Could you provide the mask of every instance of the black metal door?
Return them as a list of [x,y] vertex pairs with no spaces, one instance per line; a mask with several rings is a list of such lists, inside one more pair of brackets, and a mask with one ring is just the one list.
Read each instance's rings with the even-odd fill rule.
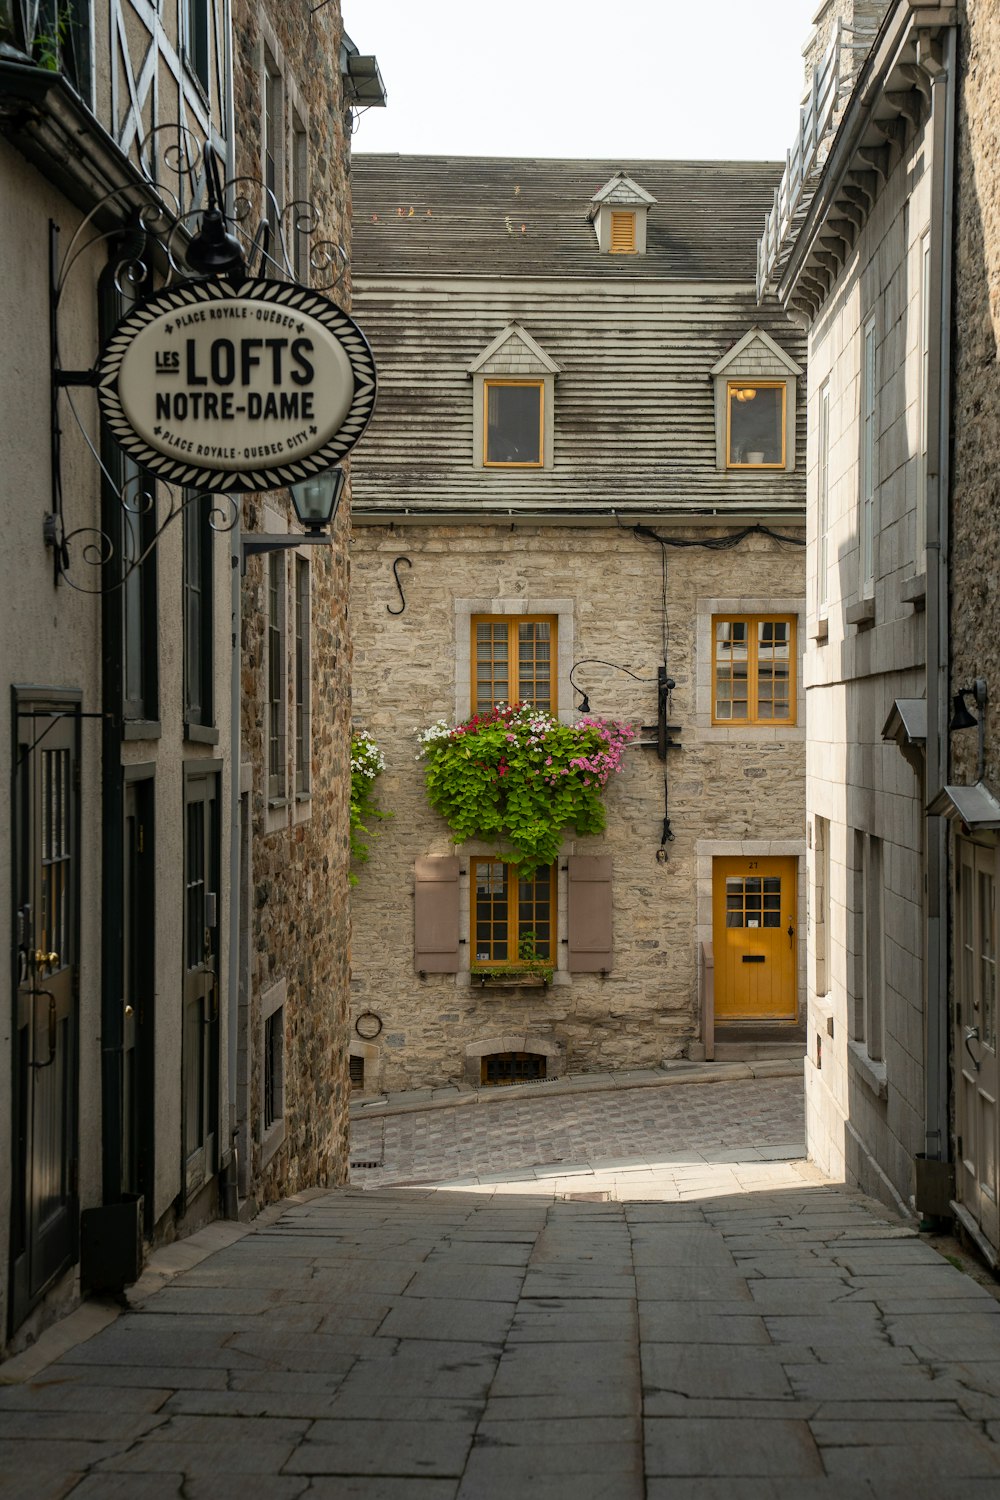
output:
[[153,780],[149,778],[131,782],[125,786],[123,842],[123,1097],[122,1192],[126,1195],[143,1195],[147,1230],[151,1227],[154,1135],[153,1095],[155,1076],[152,1064],[154,991],[154,920],[155,908],[153,844]]
[[62,709],[16,699],[15,804],[16,997],[13,1040],[14,1184],[12,1211],[11,1326],[16,1327],[54,1279],[77,1259],[79,1210],[77,1198],[78,970],[79,862],[78,855],[78,719],[69,703]]
[[185,784],[185,888],[184,933],[182,1114],[185,1197],[192,1197],[216,1168],[219,1054],[217,904],[219,857],[218,778],[216,774],[188,774]]

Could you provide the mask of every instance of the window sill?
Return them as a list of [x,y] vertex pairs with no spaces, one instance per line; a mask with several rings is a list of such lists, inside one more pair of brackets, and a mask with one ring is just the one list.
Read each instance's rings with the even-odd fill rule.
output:
[[925,609],[926,603],[926,588],[927,584],[926,573],[922,573],[903,580],[900,589],[900,598],[902,603],[911,605],[915,611],[921,611]]
[[122,731],[122,739],[126,741],[149,740],[159,739],[161,735],[161,724],[159,720],[126,719],[123,724]]
[[312,800],[312,795],[311,791],[297,791],[295,795],[295,802],[298,804],[309,804]]
[[858,630],[864,630],[872,627],[875,623],[875,599],[871,598],[863,599],[845,610],[845,620],[847,624],[856,626]]
[[215,726],[189,722],[184,723],[184,739],[192,743],[199,743],[213,745],[218,745],[220,738],[219,730]]
[[884,1101],[887,1097],[887,1072],[885,1063],[872,1059],[863,1043],[855,1041],[848,1041],[848,1053],[852,1060],[854,1070],[875,1098]]
[[287,797],[283,796],[269,797],[267,803],[268,810],[279,810],[287,807],[288,803]]
[[825,616],[817,620],[815,627],[810,638],[818,644],[825,644],[829,638],[829,619]]

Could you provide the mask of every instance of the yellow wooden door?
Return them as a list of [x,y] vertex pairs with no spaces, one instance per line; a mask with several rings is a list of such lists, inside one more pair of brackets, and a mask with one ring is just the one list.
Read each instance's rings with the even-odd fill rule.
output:
[[796,884],[797,862],[794,858],[739,857],[716,858],[713,862],[713,933],[715,976],[715,1011],[718,1021],[745,1019],[797,1020],[796,953]]

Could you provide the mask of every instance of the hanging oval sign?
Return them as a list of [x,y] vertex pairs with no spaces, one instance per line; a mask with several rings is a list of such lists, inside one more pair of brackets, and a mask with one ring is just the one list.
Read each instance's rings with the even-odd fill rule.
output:
[[335,303],[306,287],[268,280],[250,279],[234,284],[213,280],[186,283],[155,294],[123,318],[106,344],[97,366],[97,393],[103,415],[116,442],[145,469],[179,485],[217,491],[255,491],[281,487],[331,468],[355,445],[370,421],[376,397],[376,370],[370,347],[357,325]]

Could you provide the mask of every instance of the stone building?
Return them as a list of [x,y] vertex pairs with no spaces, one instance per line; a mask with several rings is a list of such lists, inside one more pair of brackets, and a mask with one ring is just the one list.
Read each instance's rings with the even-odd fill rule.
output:
[[[803,635],[804,365],[802,336],[771,299],[758,307],[753,286],[754,239],[780,173],[771,165],[354,156],[354,304],[380,367],[380,408],[353,466],[352,606],[355,724],[373,733],[388,762],[376,796],[393,818],[381,825],[352,897],[353,1077],[365,1091],[454,1082],[462,1086],[703,1056],[715,1040],[708,1002],[713,974],[718,1047],[799,1047],[803,941]],[[606,832],[582,838],[569,829],[556,862],[519,881],[495,843],[472,839],[458,849],[426,798],[416,734],[439,719],[454,724],[504,698],[542,705],[571,725],[586,695],[594,713],[641,727],[608,791]]]
[[996,512],[996,442],[1000,427],[1000,393],[996,373],[1000,334],[1000,181],[992,122],[1000,105],[1000,19],[993,5],[968,0],[959,34],[955,214],[953,392],[953,482],[949,509],[950,589],[949,709],[954,710],[957,693],[977,725],[951,734],[950,793],[942,800],[951,832],[952,1121],[958,1216],[995,1266],[1000,1250],[997,1203],[1000,1199],[1000,1125],[997,1112],[996,964],[1000,753],[995,704],[1000,687],[1000,657],[996,629],[1000,575],[1000,533]]
[[115,1290],[136,1277],[143,1247],[306,1184],[342,1180],[346,1172],[347,768],[346,503],[332,546],[286,549],[240,573],[255,532],[289,531],[284,495],[246,502],[163,482],[113,442],[94,395],[97,356],[122,316],[166,285],[210,274],[209,146],[223,180],[243,176],[245,203],[229,187],[222,227],[252,259],[255,236],[265,276],[348,292],[348,135],[350,107],[382,93],[376,65],[342,35],[338,6],[231,10],[227,0],[162,9],[126,0],[0,8],[0,181],[4,202],[19,205],[2,219],[5,475],[12,497],[1,588],[0,659],[8,676],[0,710],[14,808],[0,830],[0,934],[14,958],[0,1078],[0,1297],[4,1310],[0,1349],[21,1345],[85,1290]]
[[906,1211],[942,1212],[949,1202],[947,845],[941,794],[949,769],[948,645],[949,371],[951,352],[951,228],[956,78],[955,8],[902,2],[881,5],[878,34],[857,51],[858,29],[827,29],[820,71],[803,115],[803,130],[761,243],[760,284],[803,320],[809,328],[808,559],[809,600],[805,668],[808,733],[806,794],[810,851],[809,1013],[806,1075],[808,1148],[821,1167]]
[[[238,1193],[251,1207],[312,1185],[344,1182],[347,1168],[347,1004],[349,977],[349,924],[347,880],[351,649],[347,626],[349,498],[345,496],[336,515],[332,547],[281,550],[248,561],[242,587],[240,829],[241,834],[239,991],[234,1125],[238,1134]],[[358,102],[358,48],[343,34],[339,3],[327,4],[304,25],[302,11],[283,4],[235,1],[237,139],[236,174],[263,185],[259,208],[275,227],[271,255],[297,281],[323,288],[346,311],[350,303],[349,157],[352,107]],[[286,490],[245,499],[243,521],[249,533],[288,533],[295,521]],[[373,65],[366,81],[382,89]]]

